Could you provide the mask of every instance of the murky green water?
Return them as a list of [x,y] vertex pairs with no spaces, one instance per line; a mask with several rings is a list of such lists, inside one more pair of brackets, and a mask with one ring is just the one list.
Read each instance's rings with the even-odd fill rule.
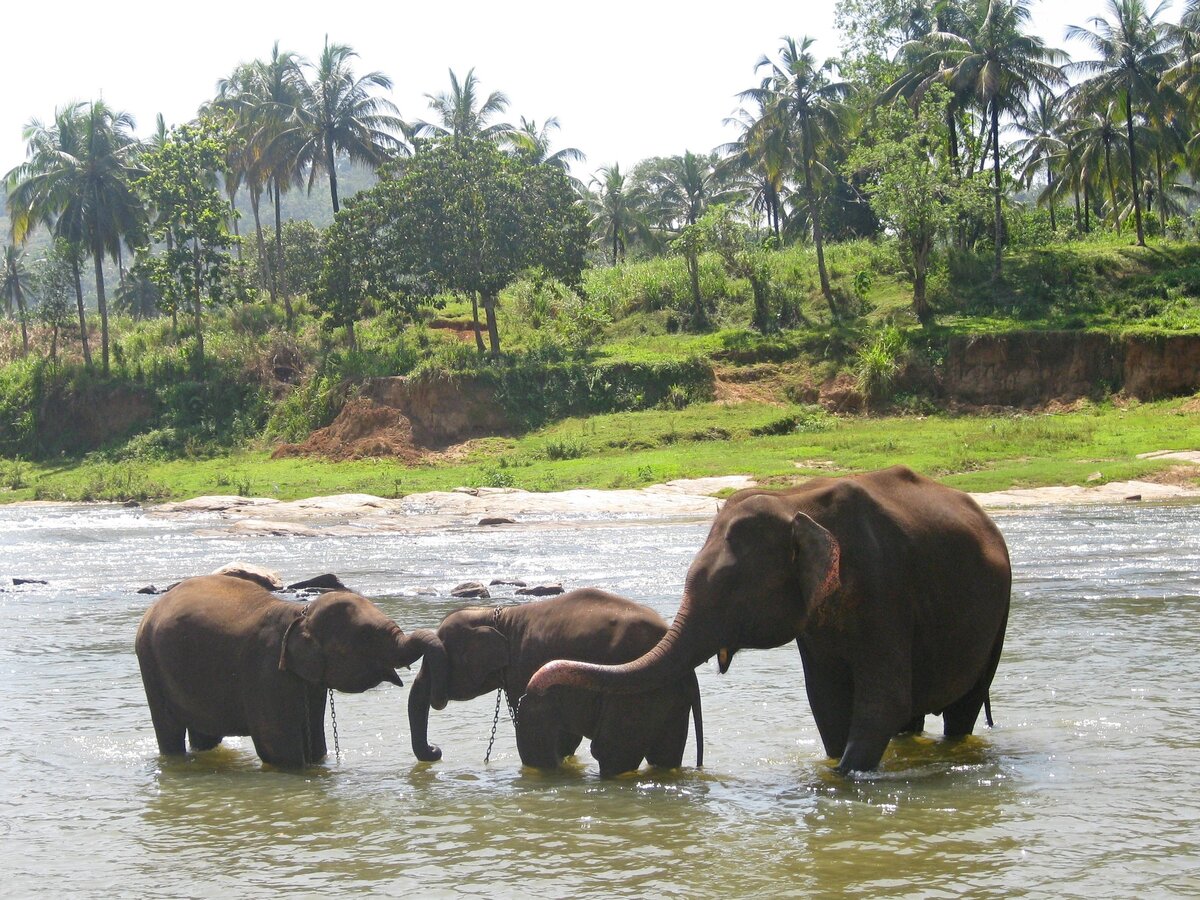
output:
[[502,720],[492,763],[483,762],[495,702],[489,697],[432,714],[430,735],[446,754],[439,764],[418,764],[410,754],[404,690],[386,685],[366,694],[336,697],[342,759],[298,775],[263,769],[246,738],[183,761],[159,759],[131,644],[148,599],[133,592],[148,581],[163,584],[240,557],[298,578],[330,570],[380,603],[404,628],[433,625],[457,604],[445,595],[457,581],[504,575],[605,587],[674,613],[684,572],[707,532],[705,523],[601,524],[311,539],[230,539],[196,534],[211,521],[166,522],[116,508],[0,509],[0,574],[46,578],[50,585],[9,588],[0,602],[0,895],[185,896],[359,893],[546,897],[593,896],[1137,897],[1200,894],[1200,506],[1132,506],[1000,515],[1015,564],[1014,603],[1006,649],[991,696],[998,727],[955,745],[931,735],[895,742],[877,776],[851,782],[833,775],[819,748],[794,647],[740,655],[727,677],[704,667],[706,768],[601,781],[587,752],[568,770],[550,775],[520,770],[511,727]]

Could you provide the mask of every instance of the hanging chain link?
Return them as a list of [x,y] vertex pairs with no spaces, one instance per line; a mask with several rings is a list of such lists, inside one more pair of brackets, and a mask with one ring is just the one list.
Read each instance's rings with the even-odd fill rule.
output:
[[503,689],[499,689],[497,692],[495,709],[493,721],[487,749],[485,753],[485,764],[489,762],[495,739],[499,720],[501,696]]
[[337,762],[340,763],[340,746],[333,689],[329,688],[329,700],[331,720],[332,725],[335,749],[335,757]]

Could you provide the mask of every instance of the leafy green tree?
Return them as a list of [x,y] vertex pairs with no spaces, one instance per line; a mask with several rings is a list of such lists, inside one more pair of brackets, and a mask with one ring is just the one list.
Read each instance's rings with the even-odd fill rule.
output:
[[[763,334],[777,330],[776,312],[772,306],[771,274],[768,248],[754,240],[748,228],[736,219],[731,208],[725,205],[718,205],[711,208],[692,226],[700,233],[702,246],[718,253],[728,273],[734,277],[746,279],[750,284],[754,300],[753,326]],[[773,239],[768,239],[768,244],[773,243]]]
[[1148,117],[1165,118],[1174,101],[1174,94],[1162,77],[1173,64],[1174,37],[1160,20],[1170,3],[1165,0],[1151,11],[1142,0],[1107,0],[1107,17],[1093,16],[1086,26],[1068,26],[1066,37],[1083,41],[1098,55],[1097,59],[1073,62],[1068,67],[1068,71],[1092,76],[1079,87],[1085,97],[1118,101],[1123,108],[1126,127],[1126,139],[1137,240],[1139,246],[1145,246],[1135,126],[1135,111]]
[[310,192],[321,172],[328,178],[334,214],[340,209],[336,164],[338,156],[375,168],[406,149],[397,135],[404,127],[391,100],[371,92],[391,89],[393,81],[381,72],[371,72],[360,77],[355,76],[351,63],[358,54],[346,45],[329,43],[327,39],[317,64],[301,63],[310,75],[299,84],[299,99],[287,118],[287,125],[275,139],[288,148],[297,170],[309,172],[308,187]]
[[30,292],[29,281],[29,274],[24,262],[24,253],[11,243],[4,247],[3,262],[3,269],[0,273],[0,294],[4,299],[6,314],[11,317],[15,306],[20,324],[22,337],[22,355],[27,357],[29,349],[27,326],[27,309],[25,299]]
[[[101,320],[102,366],[105,375],[109,369],[109,343],[108,314],[103,267],[104,256],[118,259],[122,241],[140,242],[145,220],[144,207],[132,187],[134,150],[133,119],[129,114],[115,111],[101,101],[75,103],[58,110],[52,126],[33,120],[23,132],[29,146],[27,161],[9,173],[8,207],[12,215],[14,238],[23,242],[32,227],[40,223],[52,227],[53,234],[87,250],[93,258],[98,308]],[[77,293],[83,335],[85,363],[91,364],[80,289]]]
[[951,101],[947,92],[938,88],[927,93],[914,114],[904,107],[883,107],[863,144],[849,157],[848,170],[866,176],[865,188],[876,214],[899,239],[902,256],[913,282],[913,310],[919,321],[926,326],[934,320],[926,290],[931,258],[937,243],[984,194],[983,175],[960,181],[947,157],[945,106]]
[[535,267],[571,285],[579,281],[586,243],[586,215],[564,173],[552,166],[528,164],[481,138],[441,141],[403,163],[396,179],[386,179],[354,199],[327,234],[325,264],[314,299],[336,320],[351,321],[365,299],[410,303],[423,293],[456,292],[471,297],[475,308],[477,346],[483,351],[476,303],[483,302],[492,356],[501,352],[494,308],[499,291],[523,271]]
[[282,231],[282,261],[281,272],[289,288],[301,293],[307,294],[311,292],[320,274],[324,240],[322,232],[313,224],[306,220],[290,220],[284,223]]
[[214,175],[225,163],[227,149],[222,128],[212,118],[203,118],[197,123],[178,127],[161,147],[144,155],[146,174],[136,183],[159,213],[153,236],[169,244],[167,250],[156,256],[144,250],[134,268],[136,274],[150,278],[160,289],[165,307],[175,310],[190,310],[194,322],[196,368],[201,371],[204,363],[203,309],[206,304],[227,303],[245,295],[244,278],[230,252],[236,241],[226,228],[225,203],[212,184]]
[[551,132],[560,129],[559,120],[554,116],[549,117],[540,125],[534,120],[527,120],[523,115],[520,119],[520,126],[508,135],[507,139],[513,150],[531,164],[547,164],[569,173],[570,163],[586,161],[586,154],[574,147],[561,148],[551,152]]
[[694,225],[710,205],[726,202],[730,199],[730,192],[724,184],[716,153],[699,154],[687,150],[683,155],[649,159],[635,167],[633,176],[649,199],[647,205],[661,222],[664,229],[678,231],[689,225]]
[[136,320],[148,320],[162,315],[162,294],[157,284],[149,277],[144,268],[139,268],[135,265],[117,287],[114,298],[114,305],[119,312],[126,314]]
[[77,250],[64,240],[57,238],[42,258],[36,261],[31,268],[31,279],[33,291],[37,298],[35,313],[36,319],[51,330],[51,342],[49,356],[52,362],[56,362],[60,331],[71,324],[72,314],[72,301],[77,281]]

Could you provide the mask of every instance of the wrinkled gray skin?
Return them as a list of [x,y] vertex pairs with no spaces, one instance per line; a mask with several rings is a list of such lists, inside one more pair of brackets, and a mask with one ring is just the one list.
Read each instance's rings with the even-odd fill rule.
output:
[[778,493],[753,489],[734,494],[717,515],[705,543],[689,568],[681,607],[664,639],[642,658],[621,667],[555,661],[537,673],[528,686],[532,695],[561,684],[611,693],[647,690],[672,680],[716,654],[723,673],[740,649],[775,647],[796,639],[802,660],[808,697],[825,748],[843,773],[875,769],[894,734],[922,731],[925,714],[941,714],[947,737],[970,735],[985,702],[1002,650],[1010,601],[1011,569],[1005,541],[992,521],[969,496],[899,466],[854,477],[814,479],[801,487]]
[[440,644],[431,630],[406,634],[371,601],[348,591],[329,592],[306,604],[282,600],[255,583],[236,577],[212,575],[187,579],[163,595],[146,611],[134,642],[158,744],[163,754],[183,754],[185,733],[193,750],[212,749],[227,735],[249,735],[261,760],[277,766],[296,767],[319,761],[325,757],[324,715],[326,691],[363,692],[385,681],[401,685],[396,668],[407,667],[423,656],[430,670],[445,666]]
[[[456,611],[443,620],[436,632],[445,650],[447,665],[440,673],[424,665],[411,686],[409,697],[410,731],[415,755],[424,762],[441,759],[441,749],[428,743],[429,708],[443,709],[449,700],[464,701],[504,688],[514,704],[523,696],[530,676],[547,661],[563,657],[599,663],[623,662],[637,658],[656,645],[667,630],[666,623],[654,610],[596,589],[580,589],[546,600],[498,608],[478,607]],[[703,734],[698,684],[693,670],[681,670],[677,675],[638,695],[608,696],[568,687],[545,697],[524,696],[520,701],[516,727],[517,747],[524,765],[552,769],[576,750],[584,736],[592,739],[591,751],[605,777],[637,769],[644,760],[658,767],[680,767],[687,737],[689,709],[695,714],[697,765],[702,765]]]

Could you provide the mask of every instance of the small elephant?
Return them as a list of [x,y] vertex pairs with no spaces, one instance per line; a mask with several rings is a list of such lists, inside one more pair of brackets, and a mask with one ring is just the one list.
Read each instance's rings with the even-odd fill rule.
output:
[[183,754],[185,731],[193,751],[212,749],[227,735],[249,735],[261,760],[280,767],[297,767],[322,760],[326,754],[324,727],[325,695],[329,688],[351,693],[363,692],[385,681],[402,684],[394,669],[409,666],[423,655],[429,671],[444,670],[444,654],[436,635],[428,630],[405,635],[391,619],[364,597],[348,591],[333,591],[305,604],[282,600],[255,583],[237,577],[213,575],[185,579],[153,603],[144,615],[134,642],[159,749],[163,754]]
[[635,659],[657,644],[667,630],[667,623],[650,608],[597,589],[580,589],[549,599],[517,606],[466,608],[447,615],[436,631],[447,656],[444,669],[423,666],[412,684],[409,697],[410,730],[414,754],[423,762],[441,759],[441,749],[427,743],[429,708],[443,709],[448,700],[464,701],[504,688],[511,703],[517,703],[516,733],[518,752],[524,765],[551,769],[575,752],[583,737],[592,738],[591,751],[605,777],[637,769],[645,758],[652,766],[680,767],[687,739],[689,710],[694,718],[698,767],[703,761],[702,713],[696,674],[690,669],[642,694],[606,697],[589,691],[567,689],[544,698],[525,695],[527,680],[546,662],[560,657],[599,663],[618,663]]
[[782,493],[751,489],[733,494],[715,518],[705,543],[688,570],[682,603],[667,636],[645,656],[624,666],[601,666],[569,661],[555,662],[538,672],[527,687],[532,695],[559,684],[617,694],[659,688],[716,654],[723,673],[741,648],[772,648],[796,639],[813,716],[828,755],[838,759],[840,772],[875,769],[894,734],[922,730],[925,714],[940,714],[948,738],[970,734],[985,703],[1002,652],[1010,603],[1011,571],[1006,542],[995,524],[968,495],[898,466],[853,477],[817,479]]

